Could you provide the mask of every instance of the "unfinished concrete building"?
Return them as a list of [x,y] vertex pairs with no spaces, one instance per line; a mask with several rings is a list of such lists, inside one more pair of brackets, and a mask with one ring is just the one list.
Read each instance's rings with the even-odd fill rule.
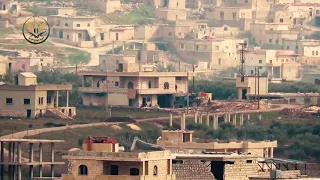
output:
[[[49,179],[43,176],[43,172],[44,168],[49,166],[51,170],[50,169],[51,174],[50,178],[52,179],[56,178],[54,170],[56,165],[63,165],[65,162],[55,162],[55,151],[54,147],[55,143],[61,143],[65,141],[61,140],[55,140],[33,139],[0,139],[1,148],[0,153],[1,153],[0,158],[0,173],[1,171],[0,178],[1,180],[5,179],[5,169],[8,169],[7,174],[8,180],[21,180],[27,178],[31,180],[36,179],[40,180],[41,179]],[[50,145],[51,154],[50,161],[44,161],[43,150],[46,144]],[[22,146],[27,146],[29,154],[28,159],[22,157]],[[34,176],[34,172],[36,167],[40,168],[39,169],[39,176],[37,177]],[[8,154],[7,159],[5,159],[5,149],[8,149]],[[39,150],[39,155],[35,155],[35,149]],[[27,169],[28,173],[22,173],[23,169]],[[27,177],[21,175],[23,174],[28,174]],[[37,161],[35,157],[40,158]],[[34,146],[38,144],[38,148]]]
[[[12,85],[5,84],[0,86],[0,116],[5,117],[10,117],[31,118],[45,116],[51,116],[66,119],[72,119],[76,114],[76,107],[69,107],[69,93],[72,89],[72,84],[66,85],[44,84],[37,84],[37,77],[34,73],[27,72],[16,74],[14,79],[16,84]],[[59,91],[66,91],[66,106],[64,107],[59,106]]]
[[[150,107],[158,105],[161,107],[173,107],[174,98],[178,96],[185,96],[188,92],[188,79],[195,75],[191,72],[159,72],[149,71],[147,72],[143,70],[141,65],[134,63],[119,63],[118,70],[117,72],[80,72],[79,75],[81,75],[83,79],[83,86],[79,89],[82,94],[83,104],[87,106],[91,105],[98,106],[113,106]],[[91,83],[90,87],[85,87],[87,77],[91,77]]]
[[[281,159],[266,158],[260,159],[256,155],[232,153],[208,153],[186,152],[180,150],[179,152],[162,151],[136,152],[119,152],[118,149],[119,144],[110,138],[106,137],[89,137],[84,143],[83,150],[79,150],[72,149],[63,158],[68,160],[68,173],[62,175],[62,180],[97,180],[108,179],[127,180],[129,179],[140,180],[210,180],[214,179],[221,180],[247,180],[250,178],[272,177],[269,175],[279,169],[282,163],[286,163],[291,164],[296,163],[304,165],[307,164],[306,162],[285,160]],[[284,178],[294,177],[297,178],[304,172],[297,167],[296,171],[288,168],[287,171],[282,171],[279,177]],[[274,163],[273,169],[265,165],[265,168],[259,164],[265,164],[270,163]]]

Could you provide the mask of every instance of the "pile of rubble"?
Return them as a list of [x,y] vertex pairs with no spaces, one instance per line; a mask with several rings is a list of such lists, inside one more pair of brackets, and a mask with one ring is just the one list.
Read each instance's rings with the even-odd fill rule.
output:
[[[199,111],[220,112],[226,112],[241,111],[245,111],[258,110],[258,102],[225,102],[221,101],[223,102],[213,102],[212,105],[208,106],[199,107]],[[268,103],[261,101],[260,104],[260,110],[268,109]]]
[[305,111],[319,112],[320,112],[320,107],[316,106],[311,106],[307,108],[302,109]]
[[294,118],[292,117],[301,117],[302,112],[303,113],[302,109],[292,108],[287,108],[283,109],[281,112],[280,110],[280,115],[283,116],[290,117]]

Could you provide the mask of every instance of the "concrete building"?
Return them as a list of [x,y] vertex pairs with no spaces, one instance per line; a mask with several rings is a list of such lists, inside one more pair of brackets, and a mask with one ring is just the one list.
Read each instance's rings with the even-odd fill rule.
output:
[[134,35],[134,27],[131,25],[102,25],[102,23],[94,17],[78,16],[67,16],[53,15],[48,17],[48,23],[52,25],[52,36],[65,43],[76,46],[83,47],[94,47],[109,43],[113,41],[133,39]]
[[240,47],[239,44],[247,41],[243,39],[234,39],[228,38],[230,39],[212,39],[190,40],[176,40],[174,44],[176,50],[180,57],[190,60],[195,59],[198,61],[203,61],[211,63],[211,68],[220,69],[225,69],[231,67],[236,67],[240,61],[237,53]]
[[[69,107],[69,91],[72,90],[72,85],[64,85],[42,84],[37,84],[37,76],[32,73],[26,72],[17,74],[14,78],[14,85],[9,85],[5,84],[0,86],[0,116],[5,117],[13,117],[28,118],[32,118],[40,116],[50,116],[57,117],[65,119],[72,119],[76,114],[76,107]],[[66,91],[66,106],[64,107],[59,106],[59,91]]]
[[[89,137],[84,143],[83,150],[77,149],[73,149],[69,150],[68,154],[62,157],[68,161],[68,173],[62,175],[62,180],[91,180],[112,179],[123,180],[134,179],[157,180],[192,180],[196,179],[209,180],[215,179],[220,180],[247,180],[250,178],[269,177],[273,169],[263,165],[274,160],[275,168],[285,160],[280,161],[272,158],[263,158],[259,159],[256,155],[232,153],[214,153],[216,152],[205,153],[189,152],[180,150],[179,152],[169,151],[130,152],[119,152],[117,142],[107,137]],[[301,176],[302,170],[288,170],[281,174],[282,179],[292,176],[296,177]],[[308,163],[297,161],[285,161],[288,163],[298,163],[303,165]]]
[[194,142],[193,137],[193,131],[178,130],[174,131],[163,130],[161,136],[157,140],[157,145],[164,147],[169,150],[173,151],[178,149],[182,149],[193,150],[199,152],[230,152],[245,153],[243,154],[251,153],[252,155],[256,155],[260,157],[267,158],[273,158],[273,154],[274,150],[277,146],[277,141],[260,141],[262,142],[254,141],[233,141],[229,142],[221,141],[214,141],[207,143]]
[[37,72],[42,71],[47,68],[50,67],[54,64],[53,59],[53,57],[35,56],[30,56],[28,57],[9,57],[8,60],[5,61],[8,72],[12,73],[23,72]]
[[2,0],[0,3],[0,16],[9,15],[16,15],[20,13],[21,8],[20,7],[20,3],[19,5],[18,1],[4,0]]
[[245,68],[246,74],[253,75],[255,74],[255,67],[259,68],[260,75],[268,75],[269,80],[272,82],[282,82],[283,80],[288,81],[296,81],[300,79],[301,75],[301,71],[300,56],[293,51],[287,50],[271,50],[261,49],[257,47],[249,48],[246,54],[246,61]]
[[[115,141],[106,137],[95,137],[87,139],[84,143],[83,151],[69,151],[68,155],[63,156],[63,159],[68,159],[69,165],[68,174],[62,174],[62,180],[83,180],[116,179],[122,180],[135,178],[136,179],[172,180],[176,179],[172,172],[172,159],[175,157],[168,151],[140,152],[141,153],[125,152],[119,152],[119,144]],[[97,140],[101,138],[101,142]]]
[[[57,140],[35,139],[12,139],[14,138],[6,139],[1,138],[0,141],[1,147],[0,154],[0,168],[1,172],[0,177],[1,180],[6,179],[13,180],[21,180],[27,178],[31,180],[38,179],[49,178],[44,176],[44,171],[49,169],[51,179],[55,179],[55,168],[59,165],[64,165],[64,162],[57,162],[55,159],[55,151],[54,147],[56,143],[63,143],[63,140]],[[28,159],[22,157],[22,147],[26,147],[28,150]],[[50,155],[48,158],[43,155],[45,150],[49,150]],[[5,160],[4,156],[5,148],[8,152],[7,159]],[[34,173],[36,167],[40,168],[39,169],[38,174]],[[4,171],[5,167],[7,170],[7,177],[5,178]],[[36,156],[34,155],[36,152],[40,153]],[[37,162],[36,157],[40,158]],[[38,147],[35,146],[38,145]],[[45,146],[48,145],[48,147]]]
[[242,76],[237,76],[236,81],[236,86],[238,93],[238,99],[243,100],[241,99],[246,99],[250,98],[247,96],[250,95],[254,97],[255,94],[266,95],[268,94],[268,77],[266,76],[260,76],[259,79],[259,86],[258,83],[258,77],[256,76],[248,76],[240,77]]
[[184,9],[175,9],[161,8],[157,8],[156,13],[157,18],[166,20],[170,21],[185,20],[187,19],[187,11]]
[[[135,65],[135,63],[119,63],[117,72],[82,72],[78,73],[83,77],[83,87],[79,88],[82,94],[83,104],[87,106],[91,105],[98,106],[107,106],[111,105],[116,106],[128,106],[137,107],[154,106],[158,105],[161,107],[173,107],[173,101],[176,96],[185,96],[188,92],[188,79],[195,75],[191,72],[145,72],[139,64]],[[84,87],[86,80],[89,76],[92,79],[90,87]]]
[[63,16],[69,15],[70,16],[75,16],[76,14],[76,9],[75,9],[72,7],[40,7],[39,10],[40,10],[39,15],[46,16],[56,15]]
[[273,47],[279,47],[279,49],[285,44],[284,42],[285,38],[287,40],[297,40],[299,36],[299,32],[298,31],[290,30],[289,28],[289,24],[285,24],[281,23],[280,24],[274,23],[257,22],[251,24],[250,32],[252,36],[252,40],[254,44],[262,46]]
[[81,0],[80,3],[84,6],[93,9],[98,9],[103,12],[106,13],[111,13],[117,11],[121,9],[121,5],[120,0],[87,0]]

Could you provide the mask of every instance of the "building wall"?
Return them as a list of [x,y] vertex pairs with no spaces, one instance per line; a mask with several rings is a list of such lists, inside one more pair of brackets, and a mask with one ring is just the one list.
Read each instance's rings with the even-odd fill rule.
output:
[[[96,180],[96,176],[104,174],[103,173],[103,161],[91,160],[72,160],[72,173],[75,179],[78,180]],[[79,175],[79,167],[80,165],[84,165],[87,166],[88,170],[88,176]]]
[[320,46],[304,46],[303,49],[303,56],[308,57],[316,57],[320,58]]
[[224,171],[224,180],[236,180],[240,179],[241,180],[247,180],[249,176],[250,177],[257,177],[258,175],[258,171],[259,165],[258,167],[257,159],[248,159],[248,160],[252,160],[252,163],[247,163],[247,160],[244,159],[239,159],[241,160],[235,160],[234,164],[225,164]]
[[[9,91],[1,90],[0,93],[0,112],[1,116],[14,117],[26,117],[27,115],[27,109],[31,109],[32,115],[30,116],[35,116],[35,109],[36,105],[35,104],[37,103],[35,97],[35,91]],[[13,101],[12,104],[6,104],[6,98],[12,98]],[[30,104],[24,104],[24,99],[30,99]]]
[[210,162],[208,162],[204,163],[198,160],[183,160],[183,164],[172,164],[173,172],[175,175],[176,173],[176,179],[179,180],[211,180],[215,178],[211,172],[211,169]]
[[[110,30],[109,35],[109,39],[115,41],[120,40],[118,41],[126,40],[130,40],[134,38],[134,28],[125,28],[127,29],[119,30]],[[117,38],[118,36],[118,40]]]
[[82,94],[83,105],[88,106],[92,106],[90,105],[97,106],[105,106],[107,98],[105,97],[107,96],[98,96],[95,94]]
[[110,95],[109,93],[107,97],[108,99],[108,103],[109,105],[120,106],[129,106],[129,100],[127,96],[127,94],[123,94],[117,93],[119,94],[115,93],[115,94],[110,93]]
[[183,20],[187,19],[187,12],[184,10],[177,10],[173,9],[175,10],[169,9],[157,9],[157,17],[161,19],[165,19],[169,21]]

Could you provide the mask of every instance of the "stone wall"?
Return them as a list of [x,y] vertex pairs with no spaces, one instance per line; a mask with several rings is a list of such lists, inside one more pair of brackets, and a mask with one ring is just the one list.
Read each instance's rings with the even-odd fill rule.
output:
[[[80,180],[94,180],[96,176],[104,174],[103,173],[103,161],[89,160],[73,160],[72,167],[72,173],[75,178],[75,179]],[[88,176],[83,175],[79,175],[79,167],[80,165],[84,165],[87,166],[88,170]]]
[[183,160],[183,164],[172,164],[172,170],[175,175],[176,173],[176,179],[179,180],[211,180],[215,178],[211,172],[211,169],[210,162],[206,162],[204,163],[198,160]]
[[[258,164],[255,159],[245,160],[244,158],[244,160],[240,159],[242,160],[237,160],[233,163],[235,164],[225,164],[224,171],[224,176],[225,176],[224,180],[248,180],[249,177],[257,177],[258,175]],[[248,160],[251,162],[252,163],[248,163]]]

